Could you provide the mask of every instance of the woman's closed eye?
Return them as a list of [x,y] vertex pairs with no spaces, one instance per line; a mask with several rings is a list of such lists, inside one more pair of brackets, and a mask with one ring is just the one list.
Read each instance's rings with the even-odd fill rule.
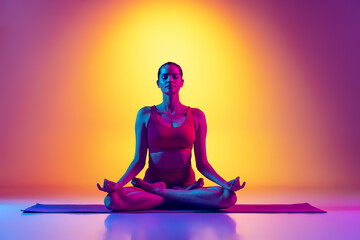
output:
[[[177,74],[173,74],[172,77],[174,79],[178,79],[179,77],[179,75]],[[161,78],[163,79],[167,79],[168,77],[168,75],[167,74],[163,74]]]

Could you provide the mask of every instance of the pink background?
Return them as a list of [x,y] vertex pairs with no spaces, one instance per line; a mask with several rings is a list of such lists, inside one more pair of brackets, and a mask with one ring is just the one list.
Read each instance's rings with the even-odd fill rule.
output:
[[[252,70],[252,74],[244,74],[241,83],[237,80],[223,80],[233,84],[233,88],[217,93],[220,82],[215,82],[204,92],[204,98],[198,100],[191,87],[183,91],[186,104],[206,110],[209,127],[208,147],[221,147],[226,151],[233,149],[256,149],[243,155],[241,160],[220,161],[215,149],[210,152],[215,167],[228,179],[238,174],[250,183],[249,187],[269,188],[273,187],[302,188],[313,187],[327,189],[342,188],[360,190],[360,173],[360,76],[359,72],[360,52],[360,3],[356,1],[257,1],[199,1],[196,5],[185,1],[181,7],[204,9],[202,20],[218,22],[225,25],[228,33],[216,46],[219,50],[222,46],[221,41],[233,42],[234,51],[229,51],[229,58],[217,59],[224,67],[206,69],[219,77],[227,66],[233,66],[236,56],[241,56]],[[137,109],[145,105],[159,104],[160,94],[157,89],[150,90],[157,94],[156,98],[135,99],[130,93],[137,85],[128,79],[120,79],[119,95],[111,91],[113,85],[105,80],[112,78],[101,74],[111,72],[111,60],[101,53],[104,46],[111,48],[102,37],[111,35],[112,23],[122,26],[129,23],[127,19],[136,16],[137,12],[145,2],[120,1],[14,1],[6,0],[0,2],[0,194],[12,193],[22,189],[32,190],[39,189],[86,189],[95,192],[94,185],[105,177],[117,180],[132,160],[134,145],[134,123]],[[227,100],[234,107],[241,103],[256,110],[242,114],[239,110],[234,110],[238,117],[248,122],[237,135],[226,128],[223,119],[216,115],[219,108],[213,99],[218,93],[225,105]],[[135,54],[131,60],[119,59],[123,67],[120,72],[137,67],[137,60],[143,64],[149,79],[155,79],[157,68],[166,60],[161,58],[152,61]],[[178,63],[184,67],[184,78],[190,79],[191,65],[197,66],[204,60],[188,60],[178,57]],[[233,92],[237,89],[252,95],[253,101],[245,103]],[[236,44],[240,38],[249,43],[248,53],[241,50]],[[256,121],[269,118],[275,121],[265,124],[261,130]],[[245,130],[253,140],[237,139]],[[163,14],[157,6],[148,9],[154,14]],[[204,31],[210,32],[219,26],[209,25]],[[92,72],[102,76],[97,79],[90,79]],[[267,148],[271,149],[259,154],[255,150]],[[147,46],[147,36],[142,36],[143,45]],[[100,138],[105,144],[98,151]],[[251,92],[243,88],[247,84],[252,87]],[[162,53],[154,50],[149,56]],[[256,137],[263,138],[265,142],[257,141]],[[215,132],[223,126],[222,133]],[[105,125],[108,132],[102,133]],[[200,84],[207,84],[203,78]],[[234,68],[227,71],[238,71]]]

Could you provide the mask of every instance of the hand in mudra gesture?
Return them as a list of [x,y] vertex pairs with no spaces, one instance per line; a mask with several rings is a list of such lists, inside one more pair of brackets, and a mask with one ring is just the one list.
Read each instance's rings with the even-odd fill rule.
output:
[[240,186],[240,179],[238,176],[237,178],[228,182],[226,187],[224,187],[228,190],[233,191],[237,191],[245,187],[246,182],[243,182]]
[[98,182],[97,185],[97,186],[99,190],[109,193],[116,191],[120,189],[122,188],[120,187],[123,187],[118,184],[109,180],[105,179],[104,180],[103,186],[102,188]]

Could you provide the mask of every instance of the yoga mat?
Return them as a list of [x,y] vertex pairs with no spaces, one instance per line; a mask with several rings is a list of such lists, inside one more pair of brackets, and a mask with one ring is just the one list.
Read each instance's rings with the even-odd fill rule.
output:
[[314,207],[308,203],[286,204],[239,204],[229,208],[217,210],[197,209],[166,210],[152,210],[130,211],[113,211],[109,210],[103,205],[97,204],[93,205],[81,204],[41,204],[37,203],[37,204],[28,208],[21,210],[25,213],[180,213],[189,212],[210,213],[208,212],[215,213],[281,213],[325,213],[327,212],[315,207]]

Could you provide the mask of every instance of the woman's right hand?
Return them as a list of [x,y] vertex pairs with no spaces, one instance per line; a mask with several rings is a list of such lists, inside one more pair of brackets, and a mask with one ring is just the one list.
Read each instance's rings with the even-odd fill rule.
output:
[[238,176],[237,178],[228,182],[226,187],[224,188],[231,191],[237,191],[245,187],[246,182],[243,182],[240,186],[240,179]]
[[106,179],[104,179],[103,187],[102,188],[98,182],[97,185],[97,186],[99,190],[109,193],[116,191],[122,188],[122,186],[117,183],[111,181]]

